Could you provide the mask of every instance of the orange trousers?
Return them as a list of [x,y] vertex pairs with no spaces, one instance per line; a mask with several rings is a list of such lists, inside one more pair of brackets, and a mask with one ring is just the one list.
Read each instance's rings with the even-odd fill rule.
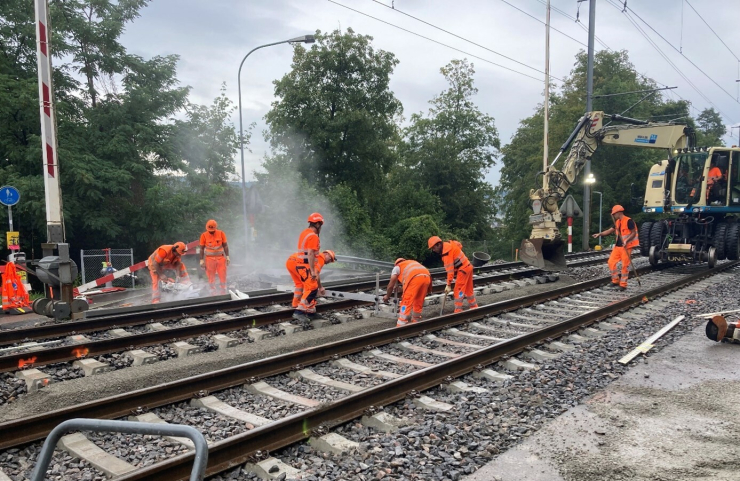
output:
[[[209,256],[205,255],[205,264],[206,272],[210,288],[211,295],[226,294],[227,290],[226,277],[226,259],[223,255],[215,256]],[[217,288],[215,280],[217,274],[219,278],[219,285]]]
[[[612,250],[611,254],[608,260],[608,265],[611,272],[611,278],[614,285],[619,285],[626,288],[629,275],[629,266],[631,262],[631,258],[630,256],[631,250],[621,246],[615,246]],[[618,265],[621,261],[621,274],[618,269]]]
[[409,282],[403,292],[397,322],[397,327],[406,326],[409,322],[414,323],[421,321],[424,300],[429,290],[431,282],[430,276],[424,274],[413,277]]
[[316,299],[318,292],[318,282],[310,278],[310,271],[308,265],[298,260],[295,255],[291,255],[286,262],[286,267],[294,283],[294,294],[292,304],[293,308],[303,312],[312,314],[316,312]]
[[470,309],[476,308],[478,307],[473,288],[473,265],[468,265],[468,266],[457,270],[457,275],[454,288],[454,313],[462,312],[463,305],[463,301],[467,300]]
[[[159,303],[161,299],[160,285],[160,280],[166,279],[167,276],[160,276],[155,269],[150,268],[150,273],[152,281],[152,303]],[[162,270],[174,270],[181,279],[185,279],[189,278],[186,268],[182,262],[178,262],[174,264],[165,264],[161,266]]]

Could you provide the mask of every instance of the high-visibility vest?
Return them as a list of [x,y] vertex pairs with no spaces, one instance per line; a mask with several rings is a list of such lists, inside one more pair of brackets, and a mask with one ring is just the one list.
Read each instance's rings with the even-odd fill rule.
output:
[[404,292],[412,279],[418,276],[425,276],[429,277],[429,272],[426,268],[416,261],[412,260],[407,260],[399,263],[398,266],[400,270],[398,277],[398,281],[402,284]]
[[[624,240],[630,235],[632,231],[628,228],[628,224],[631,219],[624,215],[621,219],[615,221],[616,231],[620,239]],[[634,239],[630,241],[628,245],[624,245],[624,242],[622,242],[624,247],[628,248],[632,248],[639,245],[639,237],[638,239],[636,224],[635,225],[635,235]]]
[[174,250],[174,245],[162,245],[154,251],[151,255],[149,259],[149,265],[150,269],[156,270],[156,265],[173,264],[180,261],[180,257]]
[[30,306],[29,296],[20,278],[17,274],[14,262],[9,262],[6,266],[2,278],[2,310],[8,310],[18,308],[26,307]]
[[316,242],[316,253],[320,252],[320,238],[311,228],[307,228],[301,232],[298,242],[298,258],[300,262],[307,263],[308,261],[308,255],[309,243]]
[[205,256],[225,256],[225,251],[223,247],[223,244],[227,243],[226,237],[223,231],[216,230],[212,233],[207,231],[202,234],[200,240],[200,247],[203,249]]
[[451,282],[455,271],[461,268],[469,267],[470,263],[468,259],[462,250],[462,244],[454,239],[449,242],[443,242],[442,257],[447,275],[448,282]]

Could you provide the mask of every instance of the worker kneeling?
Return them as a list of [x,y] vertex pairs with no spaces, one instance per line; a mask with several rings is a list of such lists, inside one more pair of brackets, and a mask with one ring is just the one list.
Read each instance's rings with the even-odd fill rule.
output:
[[304,263],[302,258],[303,252],[298,252],[291,255],[286,262],[286,267],[292,278],[295,286],[294,292],[293,305],[294,310],[293,318],[300,321],[306,321],[310,320],[316,316],[316,297],[325,294],[325,290],[321,284],[320,277],[321,270],[325,264],[331,263],[336,261],[336,256],[333,250],[327,250],[315,257],[314,267],[315,275],[311,273],[308,264]]
[[473,287],[473,267],[462,250],[462,245],[459,241],[451,240],[448,242],[443,242],[441,238],[437,236],[431,236],[428,241],[428,247],[434,252],[440,255],[443,261],[447,276],[447,284],[445,290],[445,296],[453,290],[451,286],[452,280],[455,279],[454,296],[454,313],[462,312],[463,301],[467,300],[470,309],[478,308]]
[[[611,214],[614,221],[614,226],[604,231],[592,235],[593,239],[616,233],[616,239],[615,246],[612,251],[608,261],[608,265],[611,272],[612,286],[622,290],[627,290],[627,282],[629,275],[629,266],[631,262],[631,253],[633,248],[639,245],[638,230],[634,221],[628,217],[624,215],[624,208],[620,205],[615,205],[612,210]],[[617,268],[621,262],[621,274]]]
[[427,294],[431,292],[431,279],[429,271],[417,261],[398,258],[395,263],[387,289],[387,293],[383,298],[383,302],[388,302],[390,295],[399,283],[403,288],[402,300],[399,309],[397,327],[406,326],[409,322],[414,323],[421,321],[424,301]]
[[178,278],[178,282],[182,281],[185,285],[190,283],[189,275],[181,257],[187,250],[187,246],[182,242],[177,242],[172,245],[163,245],[157,248],[150,256],[148,262],[148,266],[152,280],[152,303],[159,303],[161,299],[160,285],[160,281],[165,279],[164,271],[170,269],[175,271]]

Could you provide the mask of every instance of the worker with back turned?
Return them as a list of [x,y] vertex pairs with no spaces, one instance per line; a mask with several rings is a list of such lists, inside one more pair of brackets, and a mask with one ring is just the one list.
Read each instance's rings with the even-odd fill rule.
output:
[[440,255],[443,261],[445,269],[447,273],[447,284],[445,290],[445,296],[452,290],[451,283],[455,278],[454,297],[454,313],[462,312],[463,304],[464,300],[467,300],[470,310],[478,307],[473,287],[473,267],[462,250],[462,245],[459,241],[451,240],[448,242],[443,242],[441,238],[437,236],[431,236],[428,241],[428,247],[434,252]]
[[383,301],[388,302],[391,294],[397,286],[397,284],[401,284],[403,292],[396,327],[401,327],[406,325],[410,322],[414,324],[422,320],[422,311],[426,295],[431,292],[431,277],[429,271],[417,261],[398,258],[392,271],[390,280]]

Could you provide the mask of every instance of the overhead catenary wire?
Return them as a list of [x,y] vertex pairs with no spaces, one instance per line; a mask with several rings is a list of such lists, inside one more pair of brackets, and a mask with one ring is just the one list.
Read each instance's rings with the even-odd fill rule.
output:
[[[551,9],[557,13],[571,20],[575,23],[582,29],[588,33],[588,27],[584,26],[580,21],[579,18],[575,17],[560,9],[554,6],[551,6]],[[611,51],[612,49],[604,42],[597,36],[595,35],[596,41],[600,43],[605,50]],[[546,5],[546,0],[537,0],[540,4]]]
[[712,32],[718,39],[722,43],[738,62],[740,62],[740,58],[736,55],[724,41],[715,31],[711,26],[699,13],[691,4],[688,0],[684,0],[689,6]]
[[[533,19],[542,24],[545,25],[545,22],[509,2],[505,0],[501,0],[502,2],[511,7]],[[550,26],[550,29],[576,42],[585,47],[588,45],[575,38],[560,30],[559,30],[554,27]]]
[[[542,82],[544,78],[538,78],[528,74],[500,64],[487,59],[452,46],[417,33],[408,29],[399,26],[368,14],[351,7],[344,5],[333,0],[327,0],[327,1],[336,5],[385,24],[413,35],[424,39],[471,57],[520,75],[537,81]],[[557,80],[563,82],[563,80],[559,78],[551,76]]]
[[433,24],[420,18],[398,9],[387,5],[378,0],[370,0],[373,2],[389,9],[393,11],[413,19],[426,25],[459,39],[469,43],[508,60],[540,73],[545,74],[545,72],[535,67],[533,67],[504,54],[500,53],[476,42],[466,38],[460,35]]

